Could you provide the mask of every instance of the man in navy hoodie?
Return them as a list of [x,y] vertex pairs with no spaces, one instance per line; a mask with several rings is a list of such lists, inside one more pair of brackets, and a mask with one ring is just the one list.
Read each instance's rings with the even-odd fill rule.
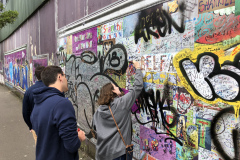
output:
[[36,138],[35,133],[32,129],[32,124],[30,120],[30,116],[34,107],[33,92],[34,89],[38,88],[43,87],[45,86],[41,79],[41,73],[45,67],[43,66],[38,66],[40,67],[36,67],[35,71],[35,75],[38,80],[36,83],[26,90],[25,94],[24,95],[23,101],[22,110],[23,117],[25,122],[29,128],[30,132],[32,132],[33,136],[36,142],[35,136]]
[[41,75],[43,83],[48,87],[39,88],[34,90],[33,93],[35,105],[31,117],[32,126],[35,131],[37,135],[36,156],[36,160],[79,160],[78,152],[81,142],[85,140],[85,133],[82,131],[77,132],[77,125],[76,121],[74,108],[69,100],[65,98],[64,93],[68,90],[68,86],[66,77],[61,68],[57,66],[47,66],[43,71]]

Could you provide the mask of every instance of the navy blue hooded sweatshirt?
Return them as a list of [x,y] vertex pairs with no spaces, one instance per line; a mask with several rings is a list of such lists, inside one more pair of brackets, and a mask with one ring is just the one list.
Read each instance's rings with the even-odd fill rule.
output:
[[28,125],[30,131],[32,129],[32,125],[30,120],[30,116],[34,107],[33,92],[34,89],[38,88],[43,87],[45,86],[43,82],[40,80],[38,81],[33,85],[29,88],[27,90],[24,95],[23,101],[22,112],[25,123]]
[[34,129],[37,135],[36,156],[36,160],[79,160],[78,151],[81,143],[78,137],[77,126],[74,109],[70,101],[63,96],[65,95],[58,90],[58,89],[50,87],[39,88],[34,90],[33,93],[35,105],[31,115],[32,128]]

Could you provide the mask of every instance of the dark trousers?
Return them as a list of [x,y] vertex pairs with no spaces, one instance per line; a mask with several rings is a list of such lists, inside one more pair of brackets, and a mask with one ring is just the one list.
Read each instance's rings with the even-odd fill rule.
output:
[[113,159],[114,160],[126,160],[126,154],[123,155],[117,158]]
[[128,155],[127,159],[126,158],[126,154],[123,155],[117,158],[113,159],[113,160],[132,160],[132,155],[128,154]]

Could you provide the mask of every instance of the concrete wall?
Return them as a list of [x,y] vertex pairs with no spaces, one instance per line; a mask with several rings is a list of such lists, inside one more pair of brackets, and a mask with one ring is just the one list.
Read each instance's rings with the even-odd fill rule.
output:
[[[240,31],[239,16],[235,14],[235,1],[222,1],[207,3],[209,1],[185,1],[184,6],[175,0],[163,2],[159,2],[148,8],[119,17],[115,14],[116,19],[101,23],[99,19],[93,21],[101,24],[74,31],[70,34],[63,36],[64,26],[71,26],[71,22],[82,18],[114,1],[94,3],[94,1],[75,1],[69,4],[62,0],[56,0],[48,3],[41,9],[24,25],[2,44],[4,52],[15,49],[22,45],[27,43],[27,59],[32,66],[28,71],[33,73],[34,63],[44,63],[47,59],[49,64],[57,64],[65,70],[68,80],[69,90],[66,94],[74,105],[79,126],[86,132],[89,139],[86,146],[96,142],[90,133],[92,118],[94,113],[98,107],[96,103],[100,88],[107,82],[112,82],[124,89],[128,89],[134,83],[134,68],[127,62],[131,60],[139,60],[144,78],[144,89],[132,109],[134,155],[136,159],[232,159],[239,159],[238,145],[239,113],[239,88],[240,82],[239,53]],[[5,80],[12,84],[10,77],[5,73]],[[16,42],[17,34],[21,36],[21,43]],[[28,78],[28,84],[34,83],[34,79]],[[76,26],[64,31],[70,31],[80,26]],[[9,55],[18,55],[13,50]],[[5,62],[5,68],[10,68]],[[78,11],[77,7],[84,8]],[[27,26],[33,28],[26,30]],[[55,8],[55,13],[51,10]]]

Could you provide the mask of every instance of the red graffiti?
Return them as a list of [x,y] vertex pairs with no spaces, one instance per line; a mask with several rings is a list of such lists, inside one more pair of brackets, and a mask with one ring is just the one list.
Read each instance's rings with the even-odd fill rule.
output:
[[[198,122],[202,124],[202,137],[204,137],[204,129],[205,131],[204,125],[208,125],[208,122],[200,121]],[[202,138],[202,142],[203,144],[203,140]]]
[[[220,16],[219,14],[217,15],[214,14],[213,19],[208,20],[210,21],[210,22],[201,28],[201,29],[198,34],[200,34],[199,38],[196,41],[196,42],[204,44],[212,44],[224,41],[235,37],[240,34],[240,16],[236,16],[233,14],[229,15],[224,15]],[[206,31],[208,28],[208,32],[205,32],[205,33],[202,31]]]
[[191,99],[189,95],[188,97],[184,94],[180,94],[180,96],[179,100],[183,102],[184,103],[189,104],[191,101]]

